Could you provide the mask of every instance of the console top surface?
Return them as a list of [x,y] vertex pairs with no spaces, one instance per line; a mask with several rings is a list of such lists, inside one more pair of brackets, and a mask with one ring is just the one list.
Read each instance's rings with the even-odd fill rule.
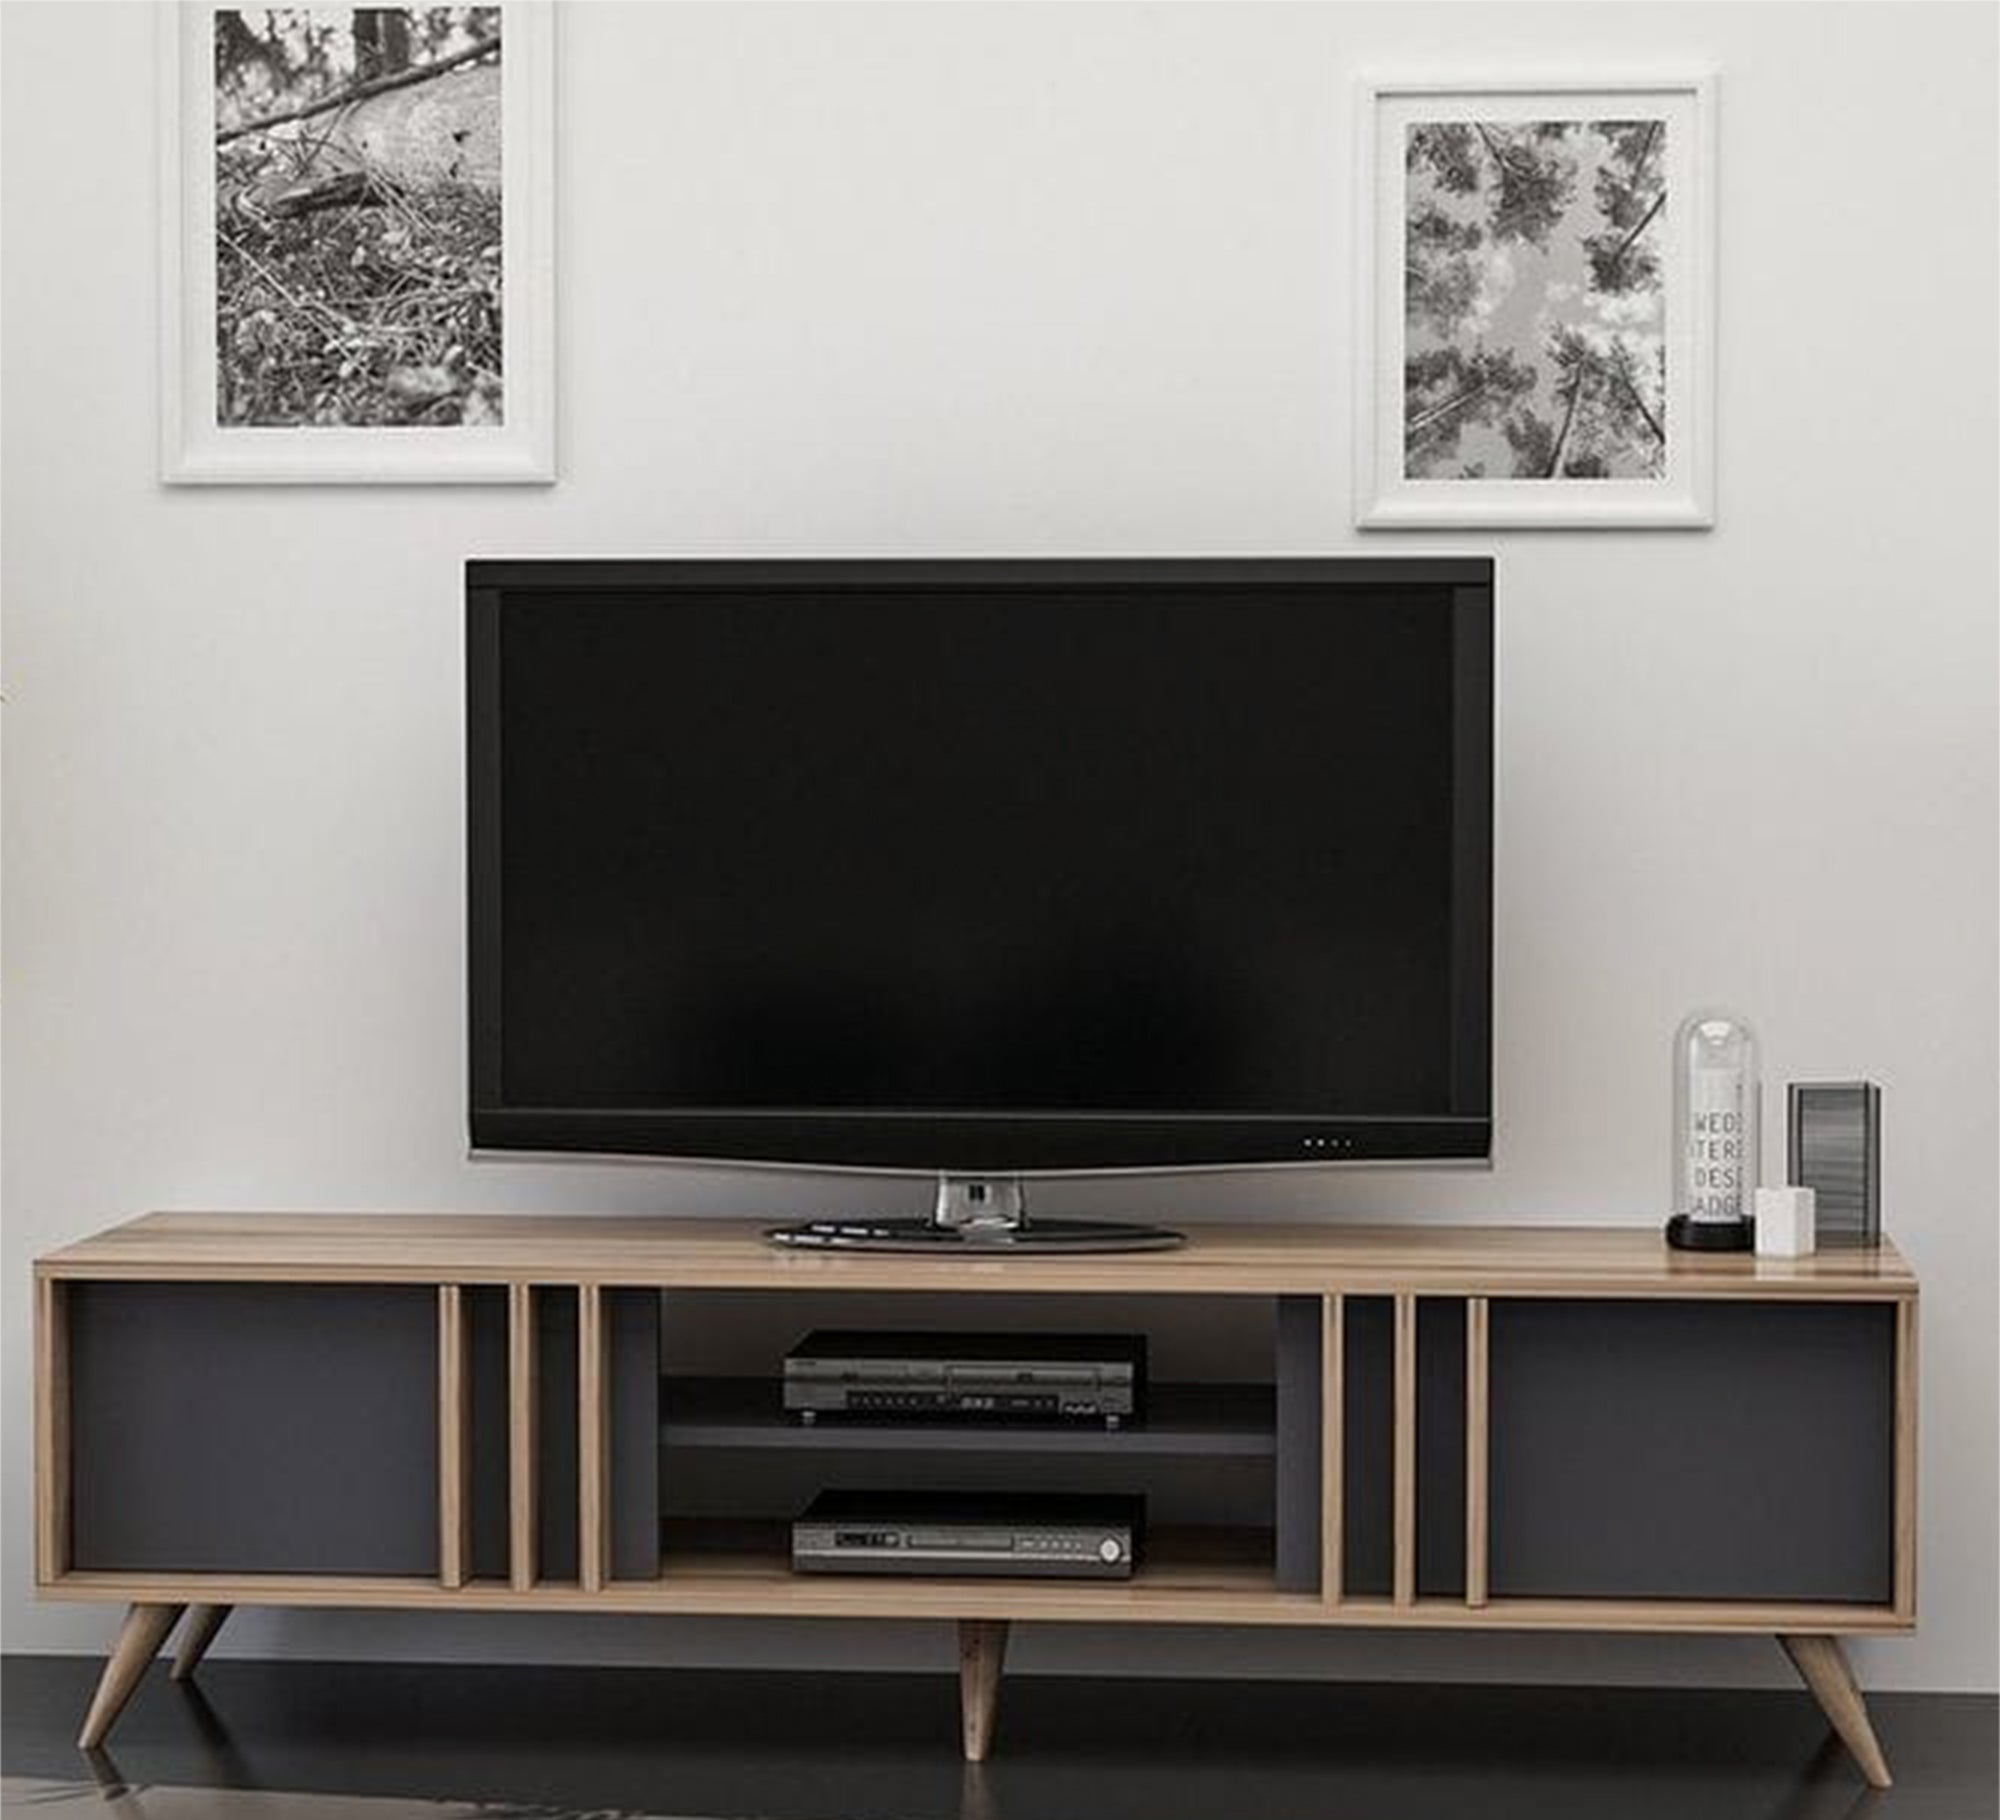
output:
[[356,1214],[241,1212],[153,1212],[46,1255],[35,1266],[42,1277],[110,1279],[582,1284],[751,1289],[950,1289],[1053,1292],[1314,1294],[1335,1292],[1861,1299],[1913,1297],[1917,1280],[1895,1247],[1828,1250],[1799,1260],[1670,1251],[1658,1226],[1496,1225],[1187,1222],[1187,1245],[1169,1252],[1073,1256],[928,1255],[783,1251],[763,1242],[764,1221],[584,1215]]

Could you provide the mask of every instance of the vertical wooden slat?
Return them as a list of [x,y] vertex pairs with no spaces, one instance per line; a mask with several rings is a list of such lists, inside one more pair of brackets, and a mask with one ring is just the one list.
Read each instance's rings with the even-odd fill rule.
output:
[[471,1575],[471,1379],[463,1290],[455,1284],[439,1287],[438,1325],[439,1553],[441,1583],[448,1588],[462,1587]]
[[1918,1344],[1917,1303],[1911,1297],[1897,1303],[1895,1356],[1894,1495],[1894,1604],[1899,1618],[1914,1621],[1917,1597],[1917,1520]]
[[1466,1599],[1469,1606],[1484,1606],[1488,1599],[1489,1473],[1489,1423],[1488,1364],[1489,1302],[1485,1296],[1468,1297],[1466,1323]]
[[1412,1606],[1416,1598],[1417,1507],[1417,1303],[1414,1295],[1402,1294],[1394,1299],[1393,1515],[1393,1599],[1398,1606]]
[[1344,1365],[1345,1361],[1344,1298],[1335,1293],[1324,1298],[1322,1350],[1322,1602],[1338,1605],[1344,1596]]
[[50,1277],[35,1279],[35,1457],[36,1569],[38,1581],[47,1584],[66,1574],[70,1564],[71,1506],[71,1469],[68,1310],[66,1285]]
[[596,1285],[583,1285],[579,1291],[578,1427],[579,1577],[583,1590],[600,1591],[605,1581],[609,1548],[608,1509],[608,1378],[601,1292]]
[[509,1529],[510,1585],[517,1590],[531,1589],[537,1577],[538,1374],[532,1286],[516,1282],[509,1286]]

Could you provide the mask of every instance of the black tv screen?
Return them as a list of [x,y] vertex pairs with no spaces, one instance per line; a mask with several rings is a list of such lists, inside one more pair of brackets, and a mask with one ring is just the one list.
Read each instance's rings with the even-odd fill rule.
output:
[[475,1145],[962,1172],[1486,1156],[1490,1142],[1492,565],[1487,560],[1118,562],[475,562],[468,565],[471,1133]]

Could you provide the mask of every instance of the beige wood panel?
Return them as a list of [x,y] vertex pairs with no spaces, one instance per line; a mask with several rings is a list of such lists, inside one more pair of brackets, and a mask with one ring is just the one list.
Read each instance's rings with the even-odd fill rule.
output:
[[1918,1454],[1919,1361],[1917,1303],[1909,1299],[1898,1306],[1896,1336],[1893,1545],[1894,1551],[1894,1604],[1900,1615],[1914,1622],[1917,1600],[1918,1512]]
[[509,1575],[511,1587],[518,1592],[533,1588],[537,1577],[538,1533],[537,1479],[539,1377],[532,1287],[524,1283],[509,1284]]
[[1468,1299],[1466,1314],[1466,1490],[1465,1571],[1467,1604],[1477,1607],[1488,1601],[1490,1472],[1489,1467],[1489,1300],[1483,1296]]
[[478,1581],[453,1591],[426,1577],[71,1574],[44,1591],[56,1598],[94,1602],[171,1601],[275,1606],[567,1612],[616,1611],[815,1617],[1008,1618],[1039,1621],[1201,1623],[1407,1629],[1743,1634],[1897,1635],[1914,1629],[1891,1608],[1797,1603],[1495,1599],[1476,1609],[1457,1599],[1420,1599],[1406,1608],[1379,1597],[1349,1598],[1330,1608],[1317,1595],[1276,1593],[1269,1574],[1159,1565],[1126,1584],[1026,1583],[796,1576],[776,1553],[759,1560],[686,1555],[656,1582],[613,1582],[594,1594],[572,1583],[548,1582],[520,1591],[497,1581]]
[[71,1473],[68,1308],[66,1291],[60,1283],[44,1278],[36,1281],[34,1304],[35,1381],[34,1386],[36,1530],[35,1534],[37,1581],[48,1582],[65,1572],[70,1564],[71,1506]]
[[470,1575],[472,1555],[471,1432],[472,1428],[469,1341],[462,1288],[445,1284],[438,1291],[439,1368],[438,1372],[439,1426],[438,1430],[440,1579],[446,1588],[462,1585]]
[[1394,1302],[1393,1517],[1393,1600],[1398,1607],[1409,1607],[1417,1600],[1417,1306],[1415,1297],[1402,1294]]
[[579,1290],[578,1433],[579,1575],[584,1590],[601,1589],[607,1576],[609,1555],[608,1440],[608,1377],[601,1291],[593,1284]]
[[1322,1554],[1321,1587],[1323,1600],[1330,1605],[1341,1601],[1344,1587],[1345,1504],[1344,1485],[1345,1443],[1344,1402],[1345,1364],[1345,1304],[1342,1296],[1326,1296],[1323,1307],[1322,1350]]
[[1826,1252],[1798,1260],[1670,1251],[1656,1227],[1193,1224],[1188,1246],[1174,1252],[1051,1258],[793,1253],[764,1244],[757,1221],[525,1216],[160,1213],[146,1216],[48,1255],[37,1269],[62,1276],[186,1279],[593,1283],[692,1287],[1190,1293],[1392,1293],[1868,1299],[1915,1294],[1915,1281],[1895,1250]]

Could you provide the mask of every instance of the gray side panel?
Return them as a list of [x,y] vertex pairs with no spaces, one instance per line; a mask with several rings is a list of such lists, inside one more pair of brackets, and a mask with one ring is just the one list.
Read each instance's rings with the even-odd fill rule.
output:
[[474,1578],[506,1580],[509,1572],[508,1311],[506,1289],[495,1286],[475,1286],[463,1290],[469,1340],[472,1387],[472,1571]]
[[1275,1336],[1276,1408],[1276,1584],[1280,1591],[1313,1593],[1319,1591],[1321,1563],[1322,1303],[1319,1297],[1283,1297],[1277,1303]]
[[82,1283],[70,1287],[74,1562],[79,1570],[434,1575],[438,1570],[436,1293],[423,1287]]
[[610,1573],[615,1580],[654,1580],[660,1573],[660,1294],[650,1289],[605,1289],[602,1294],[603,1319],[606,1325],[610,1408],[609,1431]]
[[537,1575],[542,1579],[575,1581],[579,1575],[578,1447],[579,1329],[578,1294],[573,1288],[537,1288],[533,1294],[537,1347]]
[[1393,1447],[1394,1347],[1393,1301],[1386,1297],[1349,1297],[1344,1300],[1343,1458],[1343,1589],[1348,1595],[1391,1594],[1393,1578]]
[[1462,1299],[1420,1297],[1417,1303],[1418,1333],[1417,1431],[1417,1589],[1421,1596],[1462,1597],[1465,1591],[1465,1545],[1466,1305]]
[[1495,1595],[1789,1599],[1886,1603],[1892,1595],[1894,1309],[1885,1304],[1823,1305],[1494,1301],[1491,1310],[1491,1586]]

